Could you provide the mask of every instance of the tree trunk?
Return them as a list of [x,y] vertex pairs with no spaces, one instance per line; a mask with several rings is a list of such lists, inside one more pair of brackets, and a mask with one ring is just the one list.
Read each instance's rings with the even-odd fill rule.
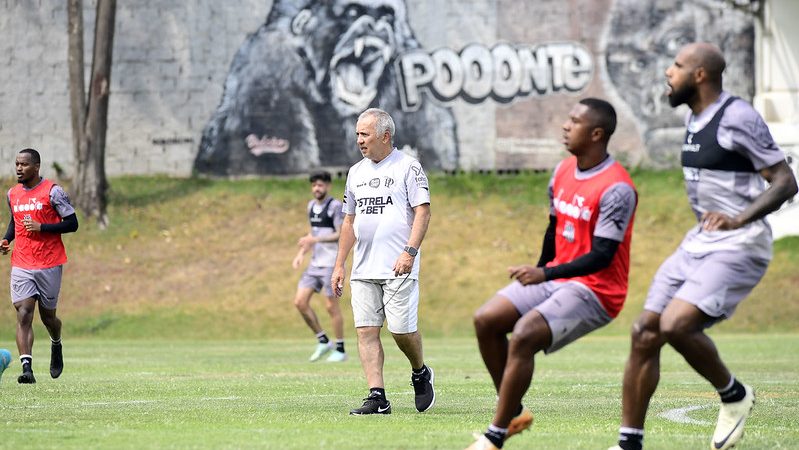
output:
[[108,225],[107,209],[107,191],[108,185],[105,172],[105,147],[115,18],[116,0],[98,0],[97,5],[90,85],[87,98],[85,90],[83,62],[83,33],[82,0],[68,0],[69,55],[70,105],[72,120],[74,153],[75,157],[75,176],[73,187],[76,204],[88,217],[94,217],[102,229]]

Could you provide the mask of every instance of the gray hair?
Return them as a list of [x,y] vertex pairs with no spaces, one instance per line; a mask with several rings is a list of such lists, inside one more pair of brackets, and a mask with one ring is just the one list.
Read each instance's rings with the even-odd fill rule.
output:
[[395,125],[391,116],[385,111],[378,108],[369,108],[359,115],[358,120],[359,121],[367,116],[375,118],[375,131],[377,136],[381,136],[388,131],[390,135],[392,144],[395,133]]

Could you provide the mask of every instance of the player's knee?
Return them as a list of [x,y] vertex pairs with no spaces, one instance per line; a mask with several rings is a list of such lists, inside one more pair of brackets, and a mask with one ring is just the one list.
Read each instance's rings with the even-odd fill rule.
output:
[[338,304],[337,302],[328,300],[326,304],[326,309],[327,311],[330,316],[336,316],[340,314],[340,309]]
[[640,321],[633,324],[631,335],[632,345],[633,350],[642,351],[651,351],[657,349],[663,345],[663,337],[660,330],[656,325],[640,323]]
[[546,348],[551,340],[549,330],[544,328],[535,326],[535,324],[527,321],[521,321],[516,324],[513,330],[509,343],[509,353],[521,353],[525,355],[533,354]]
[[302,311],[306,310],[309,306],[309,301],[301,297],[295,297],[293,301],[294,306],[300,311]]
[[495,315],[488,311],[484,308],[480,308],[474,313],[473,318],[473,322],[477,335],[479,336],[493,331],[496,320]]

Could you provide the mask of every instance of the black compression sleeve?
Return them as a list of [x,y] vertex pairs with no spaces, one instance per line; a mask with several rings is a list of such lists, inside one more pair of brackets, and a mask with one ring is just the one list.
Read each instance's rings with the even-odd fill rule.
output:
[[61,222],[52,224],[41,224],[41,231],[51,233],[64,233],[75,232],[78,228],[78,220],[76,215],[74,213],[68,216],[63,217]]
[[13,215],[12,216],[3,239],[7,240],[9,243],[13,241],[15,237],[15,225]]
[[556,254],[555,245],[556,216],[550,215],[549,224],[544,235],[540,258],[537,264],[537,267],[544,267],[549,262],[553,260]]
[[595,236],[592,241],[592,246],[591,251],[581,256],[570,262],[552,267],[545,268],[544,272],[546,280],[551,280],[565,278],[569,278],[591,274],[603,269],[609,266],[618,248],[620,242],[605,238]]

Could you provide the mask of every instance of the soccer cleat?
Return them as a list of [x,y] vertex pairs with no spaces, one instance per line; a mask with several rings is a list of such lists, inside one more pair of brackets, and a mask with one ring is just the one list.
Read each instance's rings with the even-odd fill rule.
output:
[[500,450],[496,446],[483,435],[478,436],[476,441],[466,448],[465,450]]
[[744,385],[746,393],[743,399],[737,402],[724,403],[722,402],[716,427],[712,438],[711,447],[712,450],[722,450],[731,448],[736,445],[743,435],[743,428],[746,420],[750,414],[755,401],[755,394],[753,389],[749,385]]
[[332,344],[328,342],[329,343],[318,343],[314,352],[309,359],[309,361],[313,362],[317,361],[332,350],[333,348]]
[[327,359],[325,360],[328,362],[343,362],[347,360],[347,354],[336,350],[336,351],[331,352]]
[[523,408],[521,413],[513,418],[508,426],[508,430],[507,432],[506,439],[514,435],[526,430],[530,428],[534,420],[534,416],[530,410],[526,408]]
[[23,372],[18,378],[18,383],[21,384],[32,384],[36,383],[36,381],[32,371],[30,369],[27,371],[23,371]]
[[390,402],[379,394],[373,392],[370,396],[364,399],[363,405],[359,408],[354,409],[350,411],[349,415],[359,415],[382,414],[391,414],[391,406]]
[[412,373],[411,382],[415,392],[415,404],[417,411],[424,412],[433,407],[435,403],[434,378],[434,371],[428,366],[424,366],[426,369],[420,376]]
[[50,371],[51,377],[54,379],[58,378],[61,374],[63,370],[63,360],[62,347],[61,342],[57,344],[51,344],[51,350]]

